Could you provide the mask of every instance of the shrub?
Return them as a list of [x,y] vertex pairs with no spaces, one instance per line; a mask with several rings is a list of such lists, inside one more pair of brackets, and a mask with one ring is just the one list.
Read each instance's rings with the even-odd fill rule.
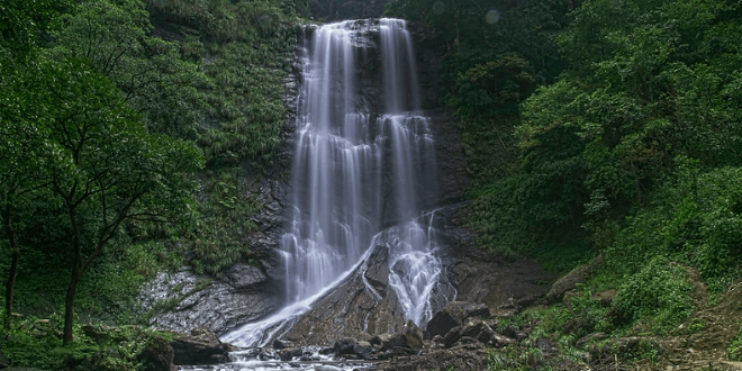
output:
[[687,280],[687,273],[681,266],[672,263],[663,257],[657,256],[652,259],[638,272],[626,278],[621,286],[614,302],[613,315],[618,325],[629,324],[639,320],[646,320],[651,327],[651,331],[658,334],[666,334],[670,329],[674,328],[687,319],[695,308],[690,295],[694,290]]

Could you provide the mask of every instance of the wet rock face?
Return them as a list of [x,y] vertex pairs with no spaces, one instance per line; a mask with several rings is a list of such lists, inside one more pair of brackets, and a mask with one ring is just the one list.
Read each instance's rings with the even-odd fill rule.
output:
[[[404,325],[404,311],[399,304],[395,291],[387,286],[377,286],[382,279],[377,278],[375,287],[370,288],[364,283],[363,270],[360,266],[346,281],[313,304],[313,309],[301,316],[291,330],[282,338],[296,344],[306,344],[329,345],[346,338],[353,338],[370,337],[370,334],[395,333],[400,331]],[[377,245],[370,256],[365,273],[381,271],[388,265],[388,248],[383,245]],[[380,276],[371,273],[372,278]]]
[[153,317],[150,322],[154,327],[170,329],[180,332],[188,332],[196,327],[205,326],[220,334],[224,333],[237,326],[248,318],[257,319],[278,308],[283,303],[272,294],[281,288],[259,268],[246,268],[239,262],[235,271],[245,270],[252,271],[252,275],[231,283],[216,281],[210,283],[203,289],[199,290],[200,286],[204,286],[204,278],[199,277],[189,271],[184,271],[173,274],[160,273],[144,290],[146,301],[143,307],[150,308],[157,302],[180,301],[174,308],[167,308]]

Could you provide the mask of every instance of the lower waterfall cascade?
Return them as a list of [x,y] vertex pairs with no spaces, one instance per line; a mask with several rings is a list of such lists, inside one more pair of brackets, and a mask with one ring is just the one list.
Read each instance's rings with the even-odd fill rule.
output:
[[[285,306],[267,318],[245,325],[222,336],[221,340],[242,348],[265,347],[289,331],[295,319],[308,311],[319,298],[331,291],[355,272],[367,269],[366,262],[372,251],[380,246],[388,250],[388,284],[395,292],[406,321],[410,320],[422,327],[435,314],[430,295],[442,278],[445,269],[438,254],[434,210],[419,200],[434,198],[436,193],[435,141],[430,129],[430,121],[421,109],[413,42],[405,21],[393,19],[347,21],[320,26],[308,26],[299,53],[302,63],[301,77],[302,83],[298,100],[294,158],[291,170],[291,213],[280,245],[285,287]],[[379,102],[369,99],[359,79],[364,70],[379,69],[383,79]],[[252,362],[248,352],[237,352],[230,357],[237,363]],[[381,296],[361,273],[368,295],[380,300]]]

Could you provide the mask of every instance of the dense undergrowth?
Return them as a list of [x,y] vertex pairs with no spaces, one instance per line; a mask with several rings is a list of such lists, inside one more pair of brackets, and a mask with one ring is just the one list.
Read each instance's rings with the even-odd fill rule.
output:
[[4,331],[4,335],[0,340],[3,355],[17,365],[45,370],[113,371],[143,370],[148,357],[166,347],[173,338],[173,333],[161,332],[135,326],[108,327],[99,325],[91,326],[76,325],[73,330],[75,342],[72,346],[64,346],[61,339],[63,319],[56,314],[48,318],[40,318],[33,316],[19,318],[13,322],[11,328]]

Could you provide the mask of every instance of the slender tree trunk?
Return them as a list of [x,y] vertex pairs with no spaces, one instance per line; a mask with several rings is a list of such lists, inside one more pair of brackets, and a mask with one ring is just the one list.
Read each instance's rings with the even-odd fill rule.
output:
[[64,327],[63,336],[63,345],[70,345],[73,341],[72,329],[74,320],[74,300],[77,286],[81,274],[81,270],[78,263],[74,267],[73,265],[71,280],[67,290],[65,302]]
[[11,265],[10,267],[8,281],[6,287],[6,316],[7,314],[5,325],[6,329],[10,328],[13,304],[13,293],[18,267],[20,252],[17,242],[15,231],[12,227],[12,218],[6,214],[6,229],[12,251]]
[[76,211],[73,207],[69,206],[69,213],[73,234],[72,269],[70,282],[67,290],[65,302],[64,324],[63,337],[63,345],[70,345],[73,341],[72,328],[74,320],[74,301],[76,290],[82,271],[82,251],[79,228],[76,222]]

